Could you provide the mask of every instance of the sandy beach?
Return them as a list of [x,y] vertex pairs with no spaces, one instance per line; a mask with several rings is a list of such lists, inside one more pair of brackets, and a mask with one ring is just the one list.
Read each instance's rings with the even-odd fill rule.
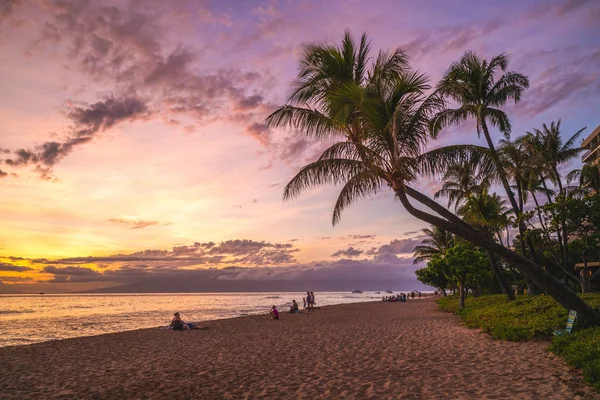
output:
[[352,399],[600,399],[599,395],[582,380],[581,375],[544,349],[549,345],[544,341],[517,343],[497,341],[485,334],[464,327],[456,315],[439,312],[432,298],[404,303],[369,303],[328,306],[308,314],[291,315],[283,312],[281,320],[275,321],[256,316],[208,322],[209,330],[180,332],[149,329],[0,349],[0,397],[4,399],[47,398],[100,398],[105,399],[146,398],[254,399],[259,398],[288,399],[340,398]]

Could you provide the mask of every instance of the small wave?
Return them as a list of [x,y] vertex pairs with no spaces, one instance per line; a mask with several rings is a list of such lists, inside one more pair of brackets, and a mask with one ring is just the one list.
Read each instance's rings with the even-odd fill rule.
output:
[[280,296],[269,296],[265,297],[265,299],[278,299],[282,297]]
[[82,306],[76,305],[72,306],[69,308],[76,309],[84,309],[95,308],[92,306],[86,306],[80,305]]

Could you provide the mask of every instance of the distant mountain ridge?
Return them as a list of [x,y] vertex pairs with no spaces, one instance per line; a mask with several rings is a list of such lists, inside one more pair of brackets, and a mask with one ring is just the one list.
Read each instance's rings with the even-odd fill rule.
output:
[[358,288],[356,280],[326,281],[299,281],[281,280],[253,281],[243,280],[194,282],[176,279],[150,279],[136,283],[90,290],[80,293],[181,293],[204,292],[291,292],[318,291],[351,291],[358,289],[365,291],[402,290],[430,290],[430,288],[413,281],[393,281],[387,280],[358,282]]

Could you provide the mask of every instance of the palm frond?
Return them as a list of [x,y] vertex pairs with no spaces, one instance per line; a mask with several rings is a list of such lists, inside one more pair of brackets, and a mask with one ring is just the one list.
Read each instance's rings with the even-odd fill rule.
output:
[[310,188],[331,184],[345,184],[353,177],[366,170],[363,163],[355,160],[339,159],[327,159],[316,161],[307,165],[300,170],[295,177],[291,179],[284,189],[283,200],[290,200],[296,197],[303,191]]
[[418,156],[415,161],[420,167],[420,172],[424,175],[429,176],[433,176],[444,172],[453,165],[466,163],[483,164],[487,165],[492,162],[489,149],[481,146],[473,145],[450,145],[428,151]]
[[457,109],[446,109],[441,111],[434,115],[430,122],[429,127],[432,137],[436,138],[439,133],[443,128],[448,127],[454,125],[458,125],[466,120],[473,115],[471,110],[465,107],[462,107]]
[[367,170],[358,173],[348,180],[340,192],[334,208],[332,219],[332,225],[334,226],[340,221],[342,211],[351,204],[361,198],[364,198],[376,194],[386,186],[386,182],[382,180],[376,175],[372,173],[372,171]]
[[511,124],[509,119],[506,113],[499,109],[491,108],[487,108],[486,113],[487,118],[493,126],[498,127],[501,133],[508,139],[510,138],[511,128]]
[[343,134],[343,126],[338,122],[334,120],[330,117],[316,110],[288,105],[285,105],[278,108],[266,118],[266,125],[271,128],[289,128],[298,130],[310,137],[320,140],[329,140],[335,137]]

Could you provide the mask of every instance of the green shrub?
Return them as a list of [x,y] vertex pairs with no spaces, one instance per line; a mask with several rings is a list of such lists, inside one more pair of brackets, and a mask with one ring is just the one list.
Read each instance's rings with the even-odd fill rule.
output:
[[550,351],[564,358],[570,364],[583,370],[584,377],[593,384],[596,389],[600,390],[600,327],[594,327],[572,333],[571,335],[566,335],[555,338],[550,347]]
[[479,328],[483,331],[491,334],[496,338],[513,341],[530,339],[536,336],[551,336],[554,330],[565,325],[568,313],[549,296],[517,296],[517,300],[511,302],[503,295],[493,295],[474,298],[468,297],[466,303],[466,307],[458,313],[458,298],[454,296],[449,296],[438,301],[442,310],[457,313],[461,316],[468,327]]

